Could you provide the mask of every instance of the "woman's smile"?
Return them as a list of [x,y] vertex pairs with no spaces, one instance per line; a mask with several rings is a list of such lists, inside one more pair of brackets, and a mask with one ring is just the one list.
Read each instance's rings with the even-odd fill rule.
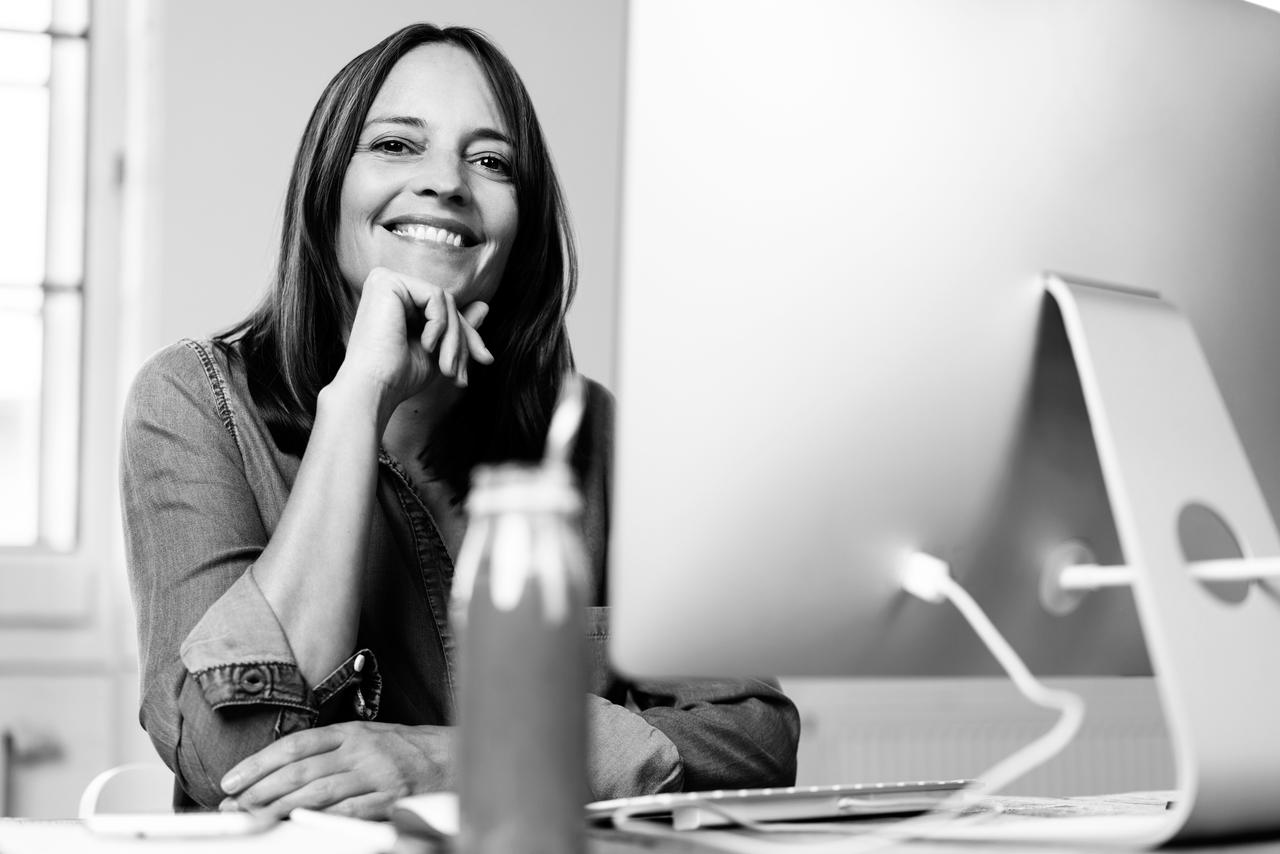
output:
[[394,217],[381,223],[381,227],[396,237],[416,243],[450,249],[464,249],[474,247],[484,241],[475,231],[457,219],[416,214]]
[[395,236],[416,242],[454,248],[463,248],[463,236],[447,230],[431,226],[410,224],[399,224],[385,227]]

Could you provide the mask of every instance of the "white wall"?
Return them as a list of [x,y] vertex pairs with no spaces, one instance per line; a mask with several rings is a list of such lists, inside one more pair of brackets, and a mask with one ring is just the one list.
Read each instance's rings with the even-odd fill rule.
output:
[[142,91],[131,169],[141,189],[141,229],[134,236],[137,265],[129,278],[130,300],[139,317],[130,364],[183,336],[204,336],[241,318],[255,303],[269,279],[278,240],[281,207],[295,149],[309,113],[327,81],[349,59],[403,25],[418,21],[471,26],[486,31],[509,56],[530,89],[562,179],[580,249],[581,287],[569,321],[581,369],[609,385],[614,374],[612,345],[624,22],[624,0],[566,0],[538,4],[498,0],[352,3],[341,0],[281,0],[274,2],[167,3],[160,0],[134,0],[142,37],[134,47],[145,51],[136,81]]

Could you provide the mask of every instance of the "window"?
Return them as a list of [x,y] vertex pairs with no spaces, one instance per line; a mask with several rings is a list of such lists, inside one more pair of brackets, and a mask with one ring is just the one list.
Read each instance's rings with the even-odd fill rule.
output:
[[76,544],[85,252],[89,1],[85,0],[5,0],[0,6],[0,425],[0,547],[68,551]]

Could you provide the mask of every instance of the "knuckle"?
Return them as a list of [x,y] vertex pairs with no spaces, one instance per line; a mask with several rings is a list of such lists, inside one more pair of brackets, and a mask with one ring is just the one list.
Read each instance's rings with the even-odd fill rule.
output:
[[367,799],[358,811],[358,817],[370,820],[383,820],[389,817],[393,805],[396,798],[394,795],[380,793],[374,797]]
[[349,817],[357,817],[357,807],[349,800],[343,800],[328,807],[327,811],[337,815]]
[[337,799],[337,788],[335,783],[332,778],[323,778],[314,782],[309,788],[309,792],[311,799],[314,803],[328,805]]
[[290,765],[281,772],[282,782],[291,789],[297,789],[306,783],[307,779],[305,769],[298,765]]

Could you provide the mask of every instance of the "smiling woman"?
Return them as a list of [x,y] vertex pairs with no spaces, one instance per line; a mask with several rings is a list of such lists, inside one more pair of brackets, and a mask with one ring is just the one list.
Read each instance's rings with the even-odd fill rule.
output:
[[[449,588],[465,521],[461,509],[474,464],[537,457],[562,375],[573,365],[564,319],[575,285],[574,252],[555,172],[527,92],[505,57],[474,30],[414,25],[392,35],[343,67],[322,94],[299,145],[287,201],[275,284],[252,316],[211,341],[186,341],[158,353],[137,375],[126,409],[122,472],[126,540],[143,663],[142,720],[156,748],[177,777],[179,800],[214,807],[229,797],[240,808],[278,814],[300,806],[382,817],[397,796],[449,787],[453,781],[454,636],[447,619]],[[601,663],[592,677],[589,786],[596,799],[677,789],[777,785],[794,780],[798,715],[774,683],[760,680],[628,683]],[[573,461],[584,496],[583,534],[603,607],[613,399],[591,383],[584,430]]]

